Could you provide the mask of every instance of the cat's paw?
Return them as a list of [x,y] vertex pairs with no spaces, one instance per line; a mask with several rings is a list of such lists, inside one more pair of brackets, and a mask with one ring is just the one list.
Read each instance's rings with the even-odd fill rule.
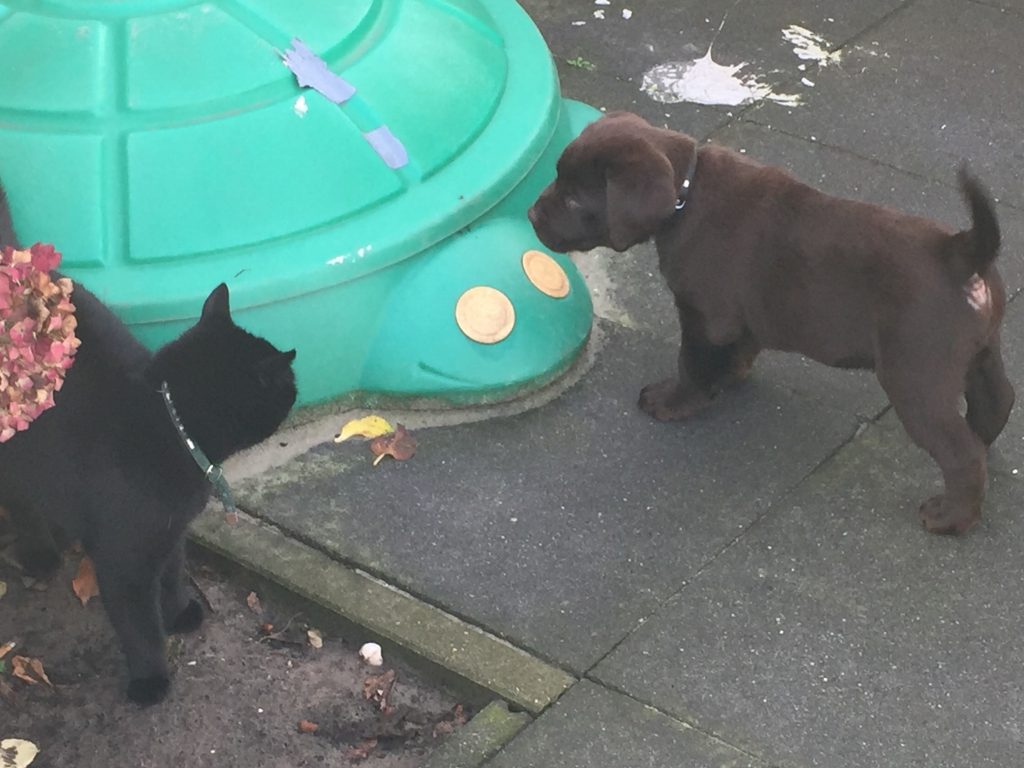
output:
[[62,555],[53,548],[41,546],[31,546],[26,544],[16,546],[16,559],[26,575],[36,579],[46,579],[54,575],[59,569],[63,563]]
[[169,677],[162,675],[134,679],[130,681],[127,692],[128,698],[134,702],[143,706],[148,706],[161,702],[166,696],[170,687]]
[[199,629],[204,619],[204,612],[202,607],[198,601],[192,599],[171,623],[167,630],[171,634],[183,634],[192,632]]

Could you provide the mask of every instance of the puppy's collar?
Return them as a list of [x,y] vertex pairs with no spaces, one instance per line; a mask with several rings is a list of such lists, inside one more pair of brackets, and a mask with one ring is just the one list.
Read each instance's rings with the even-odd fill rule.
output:
[[213,488],[214,493],[222,503],[228,516],[236,515],[236,508],[230,488],[221,467],[212,463],[198,445],[189,437],[173,403],[167,382],[163,381],[159,390],[168,414],[182,443]]
[[694,148],[687,171],[686,175],[681,185],[678,197],[675,206],[675,211],[682,211],[685,207],[690,189],[695,175],[698,157],[699,148],[695,142]]

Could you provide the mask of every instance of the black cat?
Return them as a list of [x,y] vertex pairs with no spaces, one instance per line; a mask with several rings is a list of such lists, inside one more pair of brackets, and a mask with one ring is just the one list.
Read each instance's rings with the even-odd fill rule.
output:
[[[204,618],[200,604],[189,598],[184,573],[184,538],[187,524],[204,509],[210,496],[211,484],[181,439],[160,391],[164,384],[187,434],[213,464],[270,436],[285,419],[297,396],[291,364],[296,352],[283,352],[234,324],[230,316],[228,288],[222,283],[206,299],[199,322],[177,339],[151,355],[94,295],[76,283],[72,294],[81,344],[53,407],[0,447],[0,505],[8,510],[18,533],[18,556],[27,573],[45,576],[61,563],[53,533],[79,540],[94,562],[102,601],[123,647],[130,673],[129,698],[144,705],[161,701],[170,687],[165,634],[195,630]],[[14,246],[14,233],[0,188],[0,233]]]

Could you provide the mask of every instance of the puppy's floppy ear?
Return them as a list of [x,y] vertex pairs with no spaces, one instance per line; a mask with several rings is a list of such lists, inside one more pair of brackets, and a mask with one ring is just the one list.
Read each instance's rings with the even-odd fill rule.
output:
[[643,138],[634,137],[615,156],[606,169],[606,190],[608,230],[611,247],[620,252],[651,237],[662,223],[674,213],[677,194],[673,167],[665,154]]

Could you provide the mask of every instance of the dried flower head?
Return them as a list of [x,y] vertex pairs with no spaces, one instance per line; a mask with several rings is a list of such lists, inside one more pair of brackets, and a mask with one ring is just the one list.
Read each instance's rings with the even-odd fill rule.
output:
[[25,428],[43,412],[54,405],[54,393],[60,390],[80,342],[75,334],[76,320],[71,299],[73,284],[69,278],[51,279],[50,272],[58,266],[61,256],[52,245],[36,244],[26,251],[5,247],[0,252],[0,442],[5,442]]

